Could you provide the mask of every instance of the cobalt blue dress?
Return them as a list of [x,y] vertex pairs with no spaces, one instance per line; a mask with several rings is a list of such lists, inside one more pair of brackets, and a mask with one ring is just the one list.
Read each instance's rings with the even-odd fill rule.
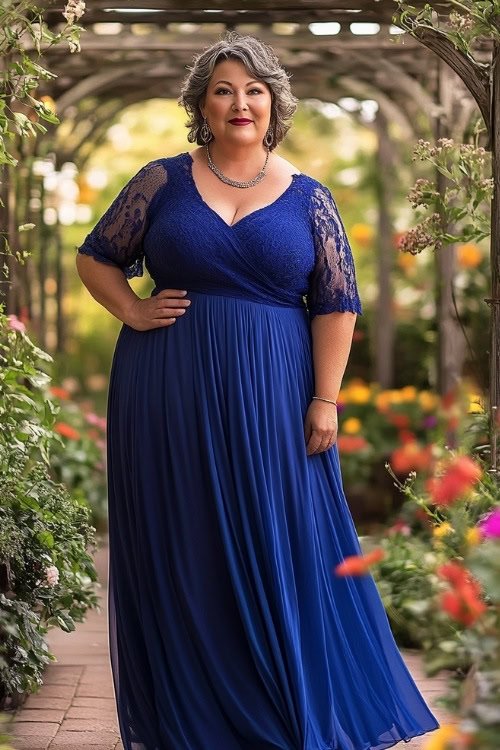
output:
[[191,154],[185,152],[148,163],[129,181],[78,250],[122,269],[127,278],[143,274],[143,262],[156,285],[152,295],[165,288],[187,289],[191,304],[173,325],[142,331],[122,325],[114,351],[108,396],[109,583],[108,614],[110,656],[120,729],[125,750],[382,750],[439,727],[399,653],[373,576],[337,577],[332,569],[347,556],[363,553],[343,490],[337,444],[318,454],[307,456],[303,422],[314,391],[310,322],[314,315],[337,311],[362,313],[351,250],[330,189],[304,173],[296,174],[278,199],[229,225],[202,198],[193,179]]

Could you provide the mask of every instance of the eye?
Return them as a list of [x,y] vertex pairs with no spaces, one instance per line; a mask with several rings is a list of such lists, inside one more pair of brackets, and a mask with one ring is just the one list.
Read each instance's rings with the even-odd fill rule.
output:
[[[215,92],[215,94],[218,94],[225,91],[229,91],[229,89],[225,88],[218,88]],[[261,90],[257,88],[252,88],[254,89],[250,89],[249,92],[254,91],[255,91],[258,93],[262,93],[262,91]]]

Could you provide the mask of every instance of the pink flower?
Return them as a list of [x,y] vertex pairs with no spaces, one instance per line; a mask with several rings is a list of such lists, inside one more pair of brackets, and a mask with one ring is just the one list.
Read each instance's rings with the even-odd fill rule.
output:
[[24,323],[20,320],[19,320],[15,314],[10,314],[7,316],[9,321],[8,326],[11,330],[15,330],[25,332],[26,328]]
[[491,512],[484,518],[479,522],[478,526],[483,536],[488,537],[500,537],[500,508],[497,508]]
[[48,584],[52,586],[58,583],[59,577],[59,572],[57,566],[50,566],[45,569],[46,579]]

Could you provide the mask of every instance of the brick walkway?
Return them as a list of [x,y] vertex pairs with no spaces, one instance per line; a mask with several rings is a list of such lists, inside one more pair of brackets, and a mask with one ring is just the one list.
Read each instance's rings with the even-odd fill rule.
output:
[[[59,661],[51,663],[44,672],[44,683],[38,694],[30,696],[17,714],[10,729],[15,750],[88,750],[123,750],[118,727],[108,650],[106,594],[108,554],[107,541],[105,537],[96,556],[96,564],[102,589],[98,589],[101,599],[101,612],[90,611],[85,623],[78,623],[75,632],[66,633],[54,627],[48,634],[49,648]],[[433,705],[434,699],[444,691],[446,679],[443,675],[430,679],[425,677],[418,652],[402,651],[409,668],[428,704],[441,723],[457,723],[442,710]],[[428,739],[432,737],[431,733],[397,745],[412,750],[423,750]]]

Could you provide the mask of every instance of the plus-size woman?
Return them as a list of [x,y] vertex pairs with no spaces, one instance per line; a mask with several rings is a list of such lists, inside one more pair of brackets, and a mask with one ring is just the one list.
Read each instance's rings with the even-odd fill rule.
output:
[[[188,139],[200,148],[150,161],[126,185],[79,248],[77,270],[92,295],[123,323],[114,352],[108,395],[109,578],[109,643],[120,729],[125,750],[380,750],[440,726],[419,692],[397,648],[373,577],[336,577],[334,566],[361,549],[343,490],[337,445],[336,401],[350,349],[357,314],[362,314],[351,250],[330,189],[274,153],[296,108],[287,75],[269,46],[254,38],[230,32],[196,57],[183,84],[180,101],[190,116]],[[143,260],[156,286],[149,299],[138,299],[126,279],[143,273]]]

